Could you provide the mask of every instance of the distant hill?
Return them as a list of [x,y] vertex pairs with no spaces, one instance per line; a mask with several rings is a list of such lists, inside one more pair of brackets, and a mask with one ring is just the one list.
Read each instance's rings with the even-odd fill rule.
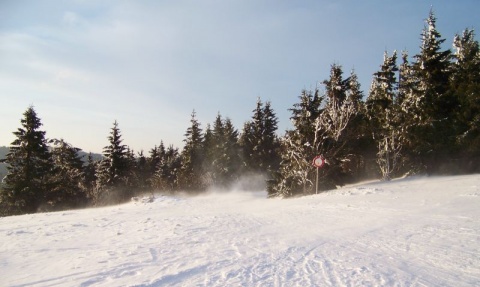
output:
[[[6,176],[7,172],[6,164],[4,163],[0,163],[0,182]],[[9,147],[4,146],[0,146],[0,160],[6,158],[6,156],[9,152]],[[92,153],[92,157],[94,161],[98,161],[102,159],[104,157],[100,154],[98,154]],[[80,150],[79,155],[83,157],[81,158],[85,161],[86,161],[88,157],[88,153],[81,151]]]

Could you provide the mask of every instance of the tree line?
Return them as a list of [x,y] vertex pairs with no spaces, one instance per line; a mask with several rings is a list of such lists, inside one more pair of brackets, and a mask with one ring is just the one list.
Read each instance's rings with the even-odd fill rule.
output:
[[161,143],[146,154],[142,151],[136,153],[124,144],[118,122],[114,122],[100,161],[95,161],[90,154],[84,160],[79,154],[80,149],[71,145],[62,139],[47,139],[40,120],[33,107],[29,107],[24,114],[4,162],[8,169],[0,193],[1,215],[8,215],[125,202],[135,195],[156,191],[173,193],[179,191],[197,193],[212,187],[228,188],[247,175],[263,175],[268,196],[288,197],[315,193],[316,187],[316,169],[312,165],[313,157],[323,155],[326,164],[318,171],[320,191],[369,178],[381,178],[387,181],[395,177],[416,174],[451,174],[480,172],[480,49],[473,30],[467,29],[453,38],[453,50],[441,48],[445,41],[436,28],[436,17],[431,10],[422,30],[420,52],[410,57],[408,51],[385,53],[378,71],[374,73],[369,92],[365,97],[354,70],[345,76],[341,64],[332,64],[328,78],[313,90],[303,90],[291,110],[292,127],[282,135],[278,135],[278,119],[269,101],[258,100],[250,120],[238,131],[229,118],[218,114],[214,122],[203,128],[194,111],[185,134],[183,150]]

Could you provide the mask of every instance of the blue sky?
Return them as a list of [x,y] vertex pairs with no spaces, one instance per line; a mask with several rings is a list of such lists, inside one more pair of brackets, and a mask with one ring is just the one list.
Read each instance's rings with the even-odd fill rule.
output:
[[183,0],[161,1],[97,1],[75,0],[70,1],[2,0],[0,4],[0,145],[9,145],[14,139],[12,132],[19,128],[23,112],[31,105],[35,107],[49,138],[62,138],[85,151],[100,152],[108,143],[107,139],[114,120],[118,121],[125,143],[136,151],[148,151],[161,141],[181,148],[193,109],[203,127],[213,122],[218,112],[231,119],[239,130],[251,117],[257,98],[270,101],[279,119],[279,135],[290,127],[288,110],[297,101],[302,89],[311,89],[328,77],[331,63],[341,64],[346,75],[354,68],[367,96],[372,75],[382,62],[384,52],[407,50],[411,56],[419,52],[421,30],[432,5],[437,18],[437,28],[446,40],[444,48],[450,48],[453,36],[467,28],[480,29],[480,3],[476,0],[447,1],[421,0],[393,1],[382,0],[370,1],[347,0],[333,1],[259,1],[249,0],[209,1]]

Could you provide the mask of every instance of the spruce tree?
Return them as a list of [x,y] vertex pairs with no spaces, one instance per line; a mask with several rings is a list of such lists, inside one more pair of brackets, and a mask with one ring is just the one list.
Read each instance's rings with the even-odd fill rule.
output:
[[10,148],[5,160],[3,160],[7,165],[8,174],[4,178],[4,187],[1,193],[1,202],[3,215],[27,213],[34,213],[45,203],[46,195],[52,186],[50,178],[50,174],[53,169],[53,164],[51,155],[48,148],[45,132],[39,129],[42,125],[41,121],[33,107],[32,105],[24,112],[21,122],[22,127],[13,133],[16,138],[11,144]]
[[416,165],[416,169],[425,171],[429,173],[441,171],[442,163],[448,162],[447,158],[451,158],[455,140],[454,121],[454,110],[457,105],[455,99],[449,89],[449,80],[451,73],[451,50],[442,50],[441,44],[446,40],[441,38],[441,34],[436,30],[436,18],[432,10],[426,21],[426,25],[422,32],[422,41],[420,53],[414,56],[415,61],[412,65],[411,83],[416,83],[412,93],[406,94],[402,102],[402,108],[406,113],[406,139],[405,144],[410,153],[411,161]]
[[378,149],[377,156],[377,161],[384,180],[389,180],[399,168],[400,164],[400,152],[402,147],[399,117],[400,111],[398,100],[398,85],[397,76],[398,68],[396,62],[398,57],[395,50],[390,57],[385,51],[384,60],[380,70],[374,74],[369,96],[366,103],[368,116],[373,138]]
[[345,132],[347,140],[346,147],[349,151],[349,162],[345,164],[346,169],[349,169],[351,181],[356,181],[371,177],[372,170],[376,168],[372,163],[371,159],[375,159],[375,151],[369,130],[363,91],[359,82],[356,72],[352,69],[349,77],[347,95],[347,100],[355,112],[352,116]]
[[256,173],[265,175],[266,177],[270,177],[272,173],[278,169],[278,155],[279,141],[277,135],[276,135],[278,120],[271,106],[271,103],[268,101],[264,104],[259,97],[256,106],[251,121],[246,122],[244,126],[240,140],[240,144],[243,150],[244,169],[246,173]]
[[459,104],[459,108],[456,112],[457,140],[457,144],[461,160],[459,164],[463,166],[462,169],[467,172],[476,172],[480,171],[478,163],[480,159],[480,49],[478,41],[475,38],[475,34],[473,30],[467,29],[460,35],[455,35],[453,44],[455,50],[454,57],[453,72],[451,82],[452,91],[456,98]]
[[137,180],[137,188],[136,193],[140,194],[141,193],[147,191],[149,188],[148,182],[150,177],[150,173],[147,159],[143,153],[143,150],[138,153],[138,157],[136,159],[135,168],[134,170],[135,176]]
[[224,175],[224,183],[229,184],[234,183],[239,177],[241,170],[242,165],[241,158],[241,150],[239,144],[239,134],[237,130],[229,118],[226,118],[224,122],[224,152],[225,150],[224,159],[224,165],[226,169]]
[[53,145],[51,151],[53,160],[55,167],[51,175],[51,179],[55,187],[48,191],[46,195],[47,202],[50,210],[58,210],[62,209],[84,207],[87,203],[87,192],[86,187],[84,184],[84,177],[85,177],[82,158],[78,155],[81,149],[74,147],[62,139],[54,139],[50,141]]
[[241,139],[241,143],[243,151],[244,168],[245,172],[250,173],[259,173],[264,170],[263,163],[261,159],[261,147],[262,135],[264,128],[263,103],[259,97],[257,100],[256,107],[253,111],[253,115],[251,121],[246,122],[243,129]]
[[115,120],[109,136],[108,137],[109,145],[104,147],[103,158],[100,164],[98,172],[98,193],[96,201],[101,204],[105,204],[111,202],[122,202],[127,200],[131,197],[131,192],[127,187],[129,172],[129,154],[127,146],[122,144],[123,140],[121,134],[117,121]]
[[182,169],[180,175],[180,181],[181,187],[187,191],[201,191],[205,189],[207,184],[206,184],[203,171],[204,154],[203,145],[203,136],[200,124],[196,118],[196,114],[193,110],[190,121],[191,125],[187,129],[184,141],[185,145],[181,155],[182,161]]
[[178,189],[179,183],[179,174],[181,170],[182,166],[181,161],[181,157],[177,149],[171,145],[165,150],[163,147],[163,152],[161,153],[160,160],[155,173],[152,179],[152,187],[157,190],[172,193]]
[[264,120],[264,130],[262,140],[263,159],[262,160],[269,176],[278,171],[280,163],[279,146],[280,148],[279,140],[277,135],[278,125],[278,119],[271,105],[270,101],[266,101],[263,112]]
[[291,120],[294,126],[294,129],[287,131],[285,136],[281,138],[281,154],[280,152],[281,162],[279,168],[267,185],[267,191],[269,196],[279,196],[288,197],[303,194],[311,193],[313,188],[312,173],[314,171],[311,165],[311,161],[318,151],[314,142],[315,138],[315,124],[321,111],[321,105],[324,98],[319,95],[319,91],[317,88],[315,92],[303,90],[299,98],[299,103],[294,104],[291,110],[292,114]]
[[[319,171],[320,181],[320,190],[331,188],[337,185],[345,184],[346,178],[351,177],[358,167],[358,155],[352,154],[358,147],[355,131],[350,126],[352,120],[358,116],[362,107],[360,86],[353,72],[354,79],[348,78],[344,79],[341,66],[334,64],[331,68],[329,79],[323,82],[326,88],[325,95],[320,98],[318,87],[315,92],[303,91],[299,102],[293,106],[291,119],[294,126],[294,130],[289,130],[281,140],[282,145],[281,150],[282,159],[279,171],[274,179],[268,183],[267,190],[270,196],[279,195],[285,197],[315,193],[316,171],[311,162],[315,156],[322,155],[326,158],[327,164]],[[355,161],[354,165],[349,164]]]
[[96,194],[96,190],[97,174],[98,162],[94,161],[92,154],[93,153],[89,153],[87,157],[87,160],[84,166],[83,171],[84,169],[84,174],[83,185],[86,191],[86,194],[88,203],[94,203],[95,198]]
[[221,186],[225,185],[226,175],[227,170],[228,172],[228,161],[226,153],[226,149],[225,132],[224,122],[219,112],[213,124],[210,141],[208,141],[208,133],[205,134],[205,148],[208,152],[209,157],[207,170],[211,175],[211,185]]
[[[325,94],[326,102],[325,107],[321,112],[315,123],[315,136],[314,140],[317,152],[326,158],[327,163],[320,173],[321,186],[328,188],[333,186],[343,185],[350,181],[356,168],[350,165],[351,162],[356,162],[357,155],[353,154],[354,149],[350,144],[357,138],[351,125],[353,121],[360,113],[360,106],[357,97],[348,96],[353,94],[350,87],[351,79],[348,77],[344,79],[342,66],[335,64],[331,65],[330,77],[323,82],[326,89]],[[356,90],[358,85],[352,85]]]

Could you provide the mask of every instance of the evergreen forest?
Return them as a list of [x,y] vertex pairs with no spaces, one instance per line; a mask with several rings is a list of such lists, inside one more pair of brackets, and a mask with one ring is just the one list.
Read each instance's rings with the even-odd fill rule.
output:
[[[448,44],[437,29],[435,15],[431,10],[421,33],[420,48],[418,54],[411,54],[407,51],[386,51],[372,79],[368,94],[362,91],[355,71],[345,72],[340,64],[331,64],[329,77],[313,90],[301,90],[297,102],[290,108],[292,127],[283,134],[278,133],[278,119],[269,101],[258,100],[253,106],[251,118],[238,130],[229,119],[218,113],[214,122],[203,125],[198,120],[194,110],[184,136],[184,145],[181,149],[161,142],[147,152],[131,150],[124,142],[119,124],[115,120],[107,136],[101,160],[83,152],[63,139],[49,139],[42,127],[41,119],[32,105],[24,112],[18,130],[14,131],[15,139],[6,150],[0,163],[7,168],[0,187],[0,216],[107,205],[129,201],[133,197],[154,192],[195,194],[214,188],[228,189],[240,183],[244,178],[261,177],[269,197],[292,197],[312,194],[362,180],[377,178],[385,180],[417,174],[430,175],[480,173],[480,48],[473,29],[466,29]],[[311,164],[315,156],[321,156],[325,163],[320,169]],[[444,48],[451,44],[453,49]]]

